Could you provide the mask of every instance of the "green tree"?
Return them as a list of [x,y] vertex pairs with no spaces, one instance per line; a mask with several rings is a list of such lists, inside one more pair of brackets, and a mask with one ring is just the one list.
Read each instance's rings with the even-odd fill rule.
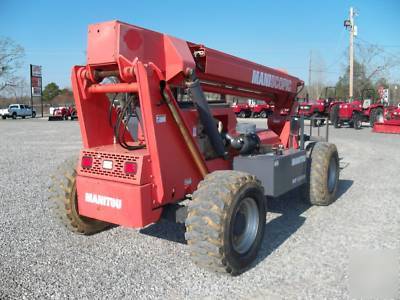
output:
[[[359,61],[354,61],[354,77],[353,81],[354,89],[353,91],[354,97],[360,97],[363,90],[366,89],[370,89],[370,88],[374,89],[374,85],[371,79],[375,74],[377,72],[372,72],[368,75],[364,64],[357,62]],[[343,75],[339,77],[339,81],[336,83],[336,88],[337,96],[343,99],[347,99],[349,94],[349,67],[347,67]]]
[[45,86],[45,87],[43,91],[42,97],[44,101],[50,101],[60,94],[61,92],[58,85],[56,83],[52,82]]

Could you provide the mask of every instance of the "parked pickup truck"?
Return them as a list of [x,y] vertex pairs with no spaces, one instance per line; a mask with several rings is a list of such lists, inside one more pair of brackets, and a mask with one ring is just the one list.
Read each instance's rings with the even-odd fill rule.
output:
[[20,104],[12,104],[6,109],[0,109],[0,115],[2,119],[11,118],[15,119],[18,117],[24,118],[28,116],[34,118],[36,117],[36,111],[29,106],[28,105]]

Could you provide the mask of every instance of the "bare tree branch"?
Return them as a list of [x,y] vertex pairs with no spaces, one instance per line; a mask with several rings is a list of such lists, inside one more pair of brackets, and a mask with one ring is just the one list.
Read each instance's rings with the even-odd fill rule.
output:
[[23,48],[11,39],[6,37],[0,37],[0,91],[1,91],[7,88],[7,82],[12,82],[18,79],[15,73],[22,66],[23,60],[25,53]]

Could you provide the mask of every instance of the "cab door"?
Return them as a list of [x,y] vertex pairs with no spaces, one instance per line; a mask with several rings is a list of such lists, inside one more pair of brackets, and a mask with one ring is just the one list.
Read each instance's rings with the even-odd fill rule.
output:
[[22,116],[26,116],[26,109],[25,105],[19,105],[19,114],[17,115]]

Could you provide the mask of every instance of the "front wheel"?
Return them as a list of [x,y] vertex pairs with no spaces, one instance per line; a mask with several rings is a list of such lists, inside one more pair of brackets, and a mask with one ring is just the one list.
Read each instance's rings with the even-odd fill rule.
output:
[[266,111],[262,111],[260,114],[260,117],[263,118],[267,118],[267,112]]
[[246,118],[246,112],[244,111],[240,111],[238,116],[240,117],[238,118]]
[[34,118],[36,117],[36,113],[34,112],[33,111],[31,117]]
[[362,125],[362,118],[360,114],[358,113],[354,113],[351,121],[353,125],[354,129],[358,130],[361,129]]
[[17,118],[17,114],[15,113],[12,114],[12,119],[16,119]]
[[313,114],[311,118],[312,120],[312,126],[315,127],[320,127],[324,124],[324,120],[322,120],[319,114],[314,114],[314,116]]
[[76,184],[76,172],[77,158],[74,157],[61,164],[56,173],[52,178],[52,182],[49,188],[50,193],[49,197],[50,205],[54,212],[59,218],[64,226],[72,232],[85,235],[90,235],[101,231],[110,226],[110,224],[102,221],[89,218],[79,214]]
[[323,142],[317,142],[311,149],[307,171],[306,196],[306,200],[309,204],[325,206],[331,204],[335,199],[338,186],[339,174],[339,160],[337,148],[334,144]]
[[330,119],[335,128],[339,128],[341,124],[340,125],[340,120],[339,111],[340,107],[337,105],[336,105],[332,107],[330,114]]
[[263,238],[266,218],[265,200],[261,183],[253,176],[247,173],[236,171],[215,171],[205,177],[193,195],[193,200],[189,203],[185,237],[189,245],[192,258],[197,265],[213,271],[238,275],[247,269],[256,257]]

